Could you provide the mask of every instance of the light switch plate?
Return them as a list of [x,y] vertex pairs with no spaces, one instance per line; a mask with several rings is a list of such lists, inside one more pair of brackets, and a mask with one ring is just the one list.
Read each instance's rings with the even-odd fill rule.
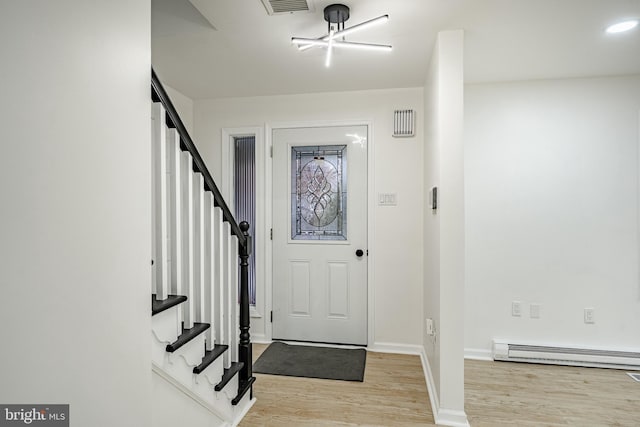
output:
[[382,206],[396,206],[397,204],[397,193],[379,193],[378,196],[378,204]]

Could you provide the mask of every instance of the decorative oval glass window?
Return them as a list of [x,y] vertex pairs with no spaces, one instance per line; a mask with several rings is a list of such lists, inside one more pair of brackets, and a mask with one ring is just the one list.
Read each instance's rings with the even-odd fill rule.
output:
[[292,177],[292,216],[291,220],[293,240],[346,240],[346,145],[339,146],[302,146],[292,147],[291,169]]

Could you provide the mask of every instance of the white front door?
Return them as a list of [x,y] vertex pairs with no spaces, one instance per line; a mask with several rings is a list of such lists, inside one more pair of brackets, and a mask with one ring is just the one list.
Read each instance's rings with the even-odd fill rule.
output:
[[273,129],[273,339],[367,345],[367,146],[368,128],[363,125]]

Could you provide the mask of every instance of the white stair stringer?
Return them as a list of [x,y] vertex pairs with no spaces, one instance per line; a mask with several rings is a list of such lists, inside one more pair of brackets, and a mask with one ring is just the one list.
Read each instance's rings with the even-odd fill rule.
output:
[[[159,340],[153,332],[153,371],[177,387],[185,394],[195,400],[202,405],[206,405],[208,409],[226,422],[236,425],[253,404],[255,399],[251,400],[248,392],[237,405],[232,405],[231,401],[237,395],[238,385],[238,373],[233,377],[221,392],[216,392],[214,388],[223,376],[223,358],[219,357],[200,374],[193,374],[193,368],[199,364],[192,361],[194,350],[186,347],[197,346],[194,353],[197,353],[197,349],[204,349],[204,340],[195,339],[189,342],[172,354],[164,351],[167,343]],[[161,352],[165,352],[164,356],[157,357]],[[200,359],[202,358],[203,350],[201,353]]]
[[[197,424],[208,427],[215,426],[225,427],[237,424],[219,411],[214,404],[194,393],[190,388],[183,385],[157,365],[152,364],[153,379],[154,407],[152,412],[153,418],[153,427],[172,427],[178,425],[187,425],[195,427],[194,417],[199,419]],[[199,411],[198,408],[205,409]]]

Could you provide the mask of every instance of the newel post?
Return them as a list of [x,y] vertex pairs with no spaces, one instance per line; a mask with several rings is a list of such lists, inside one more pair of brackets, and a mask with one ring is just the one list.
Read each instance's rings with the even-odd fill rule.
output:
[[250,227],[248,222],[242,221],[239,226],[245,238],[245,244],[239,246],[240,268],[240,317],[239,322],[240,326],[239,357],[240,361],[245,364],[240,373],[239,381],[244,382],[252,377],[252,344],[250,340],[250,320],[248,278],[248,259],[251,253],[251,246],[252,248],[251,237],[248,231]]

